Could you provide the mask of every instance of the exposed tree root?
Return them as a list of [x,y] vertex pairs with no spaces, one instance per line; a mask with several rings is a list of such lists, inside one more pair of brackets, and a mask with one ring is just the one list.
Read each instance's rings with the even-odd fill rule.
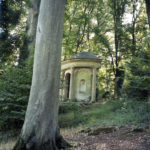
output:
[[60,149],[64,149],[72,146],[65,140],[64,139],[60,134],[56,139],[56,144],[59,150]]
[[32,146],[30,147],[26,146],[29,144],[27,143],[25,143],[20,137],[18,140],[16,144],[13,149],[14,150],[57,150],[64,149],[68,147],[71,147],[71,145],[63,139],[64,138],[60,135],[55,141],[46,141],[48,142],[41,144],[43,145],[32,144]]
[[14,147],[13,150],[26,150],[26,145],[20,137],[17,141],[17,142]]

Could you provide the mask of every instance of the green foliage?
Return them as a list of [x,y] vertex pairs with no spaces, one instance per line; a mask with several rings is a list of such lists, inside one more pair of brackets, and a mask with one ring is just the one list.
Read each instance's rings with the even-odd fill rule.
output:
[[[0,27],[1,27],[1,32],[2,30],[0,37],[1,42],[0,43],[0,61],[1,63],[10,61],[10,57],[15,54],[18,53],[18,49],[19,49],[22,43],[22,38],[23,40],[22,33],[25,28],[25,21],[24,17],[25,13],[25,4],[23,0],[2,0],[2,19]],[[11,61],[13,61],[12,59]]]
[[21,67],[19,68],[17,67],[9,68],[1,75],[0,76],[0,115],[0,129],[4,129],[16,127],[20,127],[21,126],[23,122],[26,109],[29,95],[30,87],[31,83],[32,69],[30,66],[26,66],[22,68]]
[[121,101],[117,100],[110,100],[106,102],[106,103],[98,105],[92,105],[94,106],[90,108],[84,113],[87,119],[87,125],[93,127],[91,126],[95,126],[100,125],[98,126],[105,125],[112,125],[112,118],[111,118],[117,110],[121,108],[122,104]]
[[[98,77],[99,99],[112,96],[117,88],[122,92],[122,97],[126,95],[125,100],[112,100],[102,104],[88,106],[76,104],[69,104],[61,105],[59,111],[60,115],[59,118],[60,126],[65,127],[76,126],[81,124],[89,126],[98,125],[118,125],[149,123],[149,105],[148,101],[150,94],[150,51],[149,46],[150,36],[149,29],[147,25],[146,11],[145,6],[142,1],[116,0],[89,0],[85,1],[79,0],[77,1],[67,1],[66,7],[65,18],[63,42],[63,59],[68,59],[77,52],[91,50],[96,55],[102,59],[101,68]],[[0,128],[12,128],[18,126],[19,128],[23,121],[28,99],[30,89],[31,81],[32,67],[24,65],[23,68],[14,67],[0,71]],[[0,62],[5,62],[6,68],[8,64],[15,64],[20,53],[20,59],[24,60],[27,56],[26,47],[22,48],[24,42],[27,47],[27,36],[25,32],[25,24],[24,11],[26,7],[30,2],[27,0],[3,0],[3,19],[1,40],[0,47]],[[124,19],[126,12],[132,16],[132,21],[128,23],[124,22]],[[125,76],[121,77],[121,74],[116,72],[123,66],[123,76],[125,70]],[[33,64],[33,55],[31,50],[30,55],[30,59],[28,63]],[[61,88],[65,87],[62,80],[62,84]],[[121,90],[123,81],[124,81],[123,88]],[[24,55],[21,55],[22,51]],[[142,100],[140,102],[136,100]],[[143,100],[147,100],[144,103]]]
[[69,58],[74,54],[84,50],[91,50],[95,52],[93,53],[99,54],[98,50],[100,50],[101,43],[104,43],[102,39],[106,40],[108,43],[108,39],[103,39],[107,37],[103,34],[107,32],[108,32],[110,26],[107,24],[107,20],[110,19],[109,16],[107,9],[104,9],[107,7],[103,1],[101,0],[92,0],[84,1],[78,0],[80,1],[68,1],[66,7],[65,17],[64,30],[63,44],[64,48],[63,54],[64,58],[65,59]]
[[67,113],[71,111],[77,111],[81,109],[81,108],[80,104],[76,103],[61,103],[59,107],[59,113],[62,114]]
[[[81,125],[84,126],[88,127],[101,126],[109,126],[113,125],[122,126],[126,125],[143,126],[148,126],[150,122],[150,102],[142,102],[138,101],[135,99],[124,99],[126,98],[122,99],[110,100],[103,104],[94,104],[80,107],[78,113],[76,111],[70,109],[70,110],[65,113],[61,113],[59,116],[59,121],[60,127],[76,127]],[[74,113],[73,112],[74,111],[76,114],[76,118]],[[65,106],[68,107],[70,106]]]
[[[105,120],[107,120],[110,115],[114,112],[121,107],[122,104],[120,102],[116,101],[109,101],[104,104],[98,104],[80,105],[77,106],[73,105],[66,105],[66,109],[67,107],[70,109],[67,109],[66,113],[63,113],[59,115],[59,123],[60,127],[75,127],[80,125],[91,126],[100,125],[105,124]],[[75,110],[74,108],[75,106]]]
[[149,92],[150,86],[150,52],[147,51],[143,52],[144,51],[140,52],[138,57],[134,57],[128,64],[127,62],[126,75],[124,86],[123,92],[124,92],[131,98],[135,98],[139,100],[148,100],[148,99],[150,95],[150,90]]
[[[98,87],[104,91],[108,91],[112,94],[120,95],[120,92],[124,78],[125,77],[120,77],[120,67],[125,68],[125,62],[133,58],[138,56],[138,51],[149,50],[149,35],[147,23],[147,19],[145,6],[141,0],[137,1],[121,0],[104,0],[106,1],[98,0],[92,0],[84,1],[78,0],[80,1],[67,1],[65,17],[64,29],[63,46],[63,59],[67,59],[76,53],[82,51],[86,51],[89,49],[96,55],[102,59],[101,67],[102,69],[100,73],[98,78],[100,83]],[[126,16],[130,16],[127,20]]]
[[85,119],[82,114],[82,109],[86,106],[76,103],[69,104],[69,103],[64,104],[62,103],[59,108],[59,123],[60,127],[71,127],[79,125],[79,124],[83,123],[84,119]]
[[122,122],[122,124],[133,124],[139,126],[145,125],[149,125],[150,121],[150,103],[148,102],[142,102],[138,101],[135,99],[129,99],[124,101],[123,105],[120,110],[118,110],[119,115],[120,113],[120,118],[122,117],[123,119],[122,120],[120,119]]

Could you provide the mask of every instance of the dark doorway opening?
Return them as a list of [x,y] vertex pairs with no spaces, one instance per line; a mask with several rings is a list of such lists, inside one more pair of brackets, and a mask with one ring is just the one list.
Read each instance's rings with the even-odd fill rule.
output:
[[67,73],[66,76],[66,86],[67,84],[66,91],[66,95],[68,99],[69,97],[70,85],[70,75],[71,77],[70,73]]

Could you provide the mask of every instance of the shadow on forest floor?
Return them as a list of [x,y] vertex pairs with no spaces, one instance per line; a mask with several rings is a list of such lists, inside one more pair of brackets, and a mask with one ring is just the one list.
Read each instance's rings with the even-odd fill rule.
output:
[[[146,109],[145,103],[138,102],[134,101],[134,103],[130,103],[125,105],[120,101],[109,101],[104,103],[98,103],[87,105],[83,105],[71,104],[60,107],[59,118],[59,122],[61,129],[62,134],[68,142],[72,143],[73,147],[69,150],[150,150],[150,128],[145,128],[148,124],[149,120],[149,111],[149,107]],[[3,136],[0,132],[0,150],[10,150],[15,143],[16,134],[13,140],[9,131],[8,131],[7,135],[4,132]],[[89,128],[91,129],[99,127],[108,127],[112,126],[116,128],[116,130],[112,130],[112,132],[100,132],[95,135],[90,136],[88,132],[79,132],[83,129],[87,129]],[[130,129],[137,129],[141,127],[145,130],[139,130],[139,132],[134,132]],[[148,122],[142,122],[146,120]],[[8,134],[10,138],[7,138]],[[17,133],[19,132],[14,132]]]
[[139,132],[132,132],[130,127],[120,127],[115,131],[111,133],[104,133],[102,132],[97,135],[93,136],[89,136],[88,133],[81,133],[77,132],[74,130],[68,129],[68,131],[62,131],[63,134],[66,140],[72,143],[73,147],[68,150],[150,150],[150,129],[146,129],[145,131]]
[[[68,142],[72,144],[73,147],[67,150],[149,150],[150,148],[150,129],[146,129],[143,131],[139,131],[135,132],[131,131],[131,127],[127,126],[128,127],[123,127],[115,128],[118,130],[109,133],[101,132],[97,135],[93,135],[91,136],[87,134],[89,133],[80,132],[81,130],[81,128],[79,128],[61,129],[61,133]],[[15,140],[10,140],[5,143],[3,142],[2,144],[0,141],[0,150],[9,150],[14,146],[15,142]]]

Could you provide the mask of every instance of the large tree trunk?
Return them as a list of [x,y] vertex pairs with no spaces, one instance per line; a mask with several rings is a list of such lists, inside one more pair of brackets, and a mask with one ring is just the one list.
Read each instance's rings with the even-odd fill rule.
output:
[[36,32],[38,19],[39,11],[40,4],[41,0],[30,0],[30,3],[28,11],[27,25],[26,30],[27,34],[24,38],[24,42],[20,52],[19,63],[20,65],[31,56],[32,56],[35,48],[35,46]]
[[148,17],[148,22],[150,28],[150,0],[145,0],[146,4],[147,13]]
[[59,133],[58,122],[58,105],[59,93],[60,75],[61,53],[63,25],[64,16],[65,0],[43,0],[41,2],[37,28],[36,41],[34,61],[33,77],[32,81],[32,85],[30,94],[29,103],[27,109],[25,120],[20,137],[14,149],[15,150],[56,150],[62,148],[66,146],[64,141]]

